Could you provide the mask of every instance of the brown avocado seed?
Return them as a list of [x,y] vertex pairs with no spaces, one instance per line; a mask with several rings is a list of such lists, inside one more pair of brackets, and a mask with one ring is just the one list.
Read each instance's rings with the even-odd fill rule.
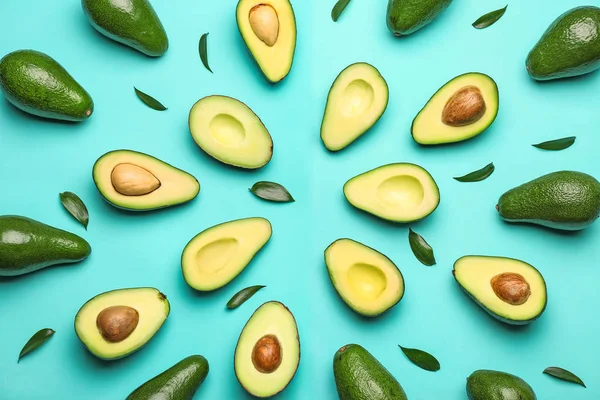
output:
[[127,196],[139,196],[146,195],[153,192],[161,186],[160,182],[152,173],[145,169],[136,165],[128,163],[122,163],[115,166],[111,174],[111,181],[114,188],[118,193]]
[[516,273],[503,273],[493,277],[491,280],[491,285],[496,295],[505,302],[512,305],[519,305],[523,304],[527,301],[531,294],[530,286],[523,276]]
[[255,345],[252,352],[252,361],[255,367],[259,372],[267,374],[274,372],[280,365],[282,361],[282,351],[280,343],[276,336],[268,334],[258,340]]
[[474,123],[481,119],[485,113],[486,109],[486,105],[480,89],[474,86],[465,86],[453,94],[446,104],[442,112],[442,122],[447,125],[454,127],[459,127],[469,125]]
[[137,310],[131,307],[119,305],[121,306],[113,306],[106,308],[99,313],[96,321],[97,327],[102,336],[108,341],[113,343],[122,341],[129,337],[136,328],[139,321],[139,314]]

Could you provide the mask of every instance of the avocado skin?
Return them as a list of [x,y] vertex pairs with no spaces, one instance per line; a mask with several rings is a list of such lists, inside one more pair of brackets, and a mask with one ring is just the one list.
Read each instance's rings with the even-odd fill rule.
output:
[[70,121],[84,121],[93,113],[94,104],[90,96],[60,64],[52,58],[44,53],[32,50],[17,50],[6,55],[0,61],[0,87],[8,101],[21,110],[40,117]]
[[571,9],[560,16],[551,24],[528,55],[526,62],[526,66],[530,76],[537,80],[549,80],[576,76],[586,74],[600,68],[600,8],[592,6],[584,6]]
[[209,363],[202,355],[193,355],[184,359],[165,371],[140,386],[129,395],[125,400],[146,400],[150,399],[173,400],[192,400],[196,392],[205,379],[209,372]]
[[466,389],[469,400],[536,400],[536,396],[530,385],[520,378],[514,375],[504,372],[489,370],[477,370],[470,375],[467,379]]
[[334,356],[333,366],[336,385],[340,400],[407,400],[407,396],[399,383],[379,361],[365,349],[361,346],[356,344],[349,344],[339,349]]
[[431,22],[451,4],[453,0],[389,0],[387,11],[387,27],[397,36],[403,36],[411,34],[422,28]]
[[557,171],[543,176],[512,189],[502,195],[498,202],[497,209],[504,220],[511,222],[527,222],[561,230],[581,230],[593,223],[598,217],[600,213],[600,183],[593,177],[584,173],[573,171]]
[[159,18],[148,0],[82,0],[82,7],[92,26],[101,33],[111,39],[133,48],[149,56],[158,57],[166,53],[169,44],[167,35]]
[[0,276],[14,276],[26,274],[52,265],[78,262],[83,260],[91,254],[91,248],[87,241],[76,235],[50,226],[26,217],[6,215],[8,216],[0,216]]

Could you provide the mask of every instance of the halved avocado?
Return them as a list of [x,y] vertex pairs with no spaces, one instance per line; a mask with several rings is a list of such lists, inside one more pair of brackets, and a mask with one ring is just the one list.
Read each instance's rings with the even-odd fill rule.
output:
[[424,218],[433,212],[438,206],[440,199],[440,195],[438,187],[432,176],[423,168],[417,165],[409,163],[396,163],[382,166],[359,175],[347,181],[343,188],[346,199],[355,207],[383,219],[395,222],[406,223],[416,221]]
[[162,326],[170,312],[170,304],[165,295],[154,288],[129,288],[110,291],[98,295],[86,302],[78,312],[75,318],[75,330],[78,337],[88,350],[96,357],[107,360],[112,360],[124,357],[134,352],[147,343]]
[[214,95],[203,98],[195,103],[189,113],[189,127],[192,137],[200,148],[210,156],[226,164],[247,169],[254,169],[261,168],[269,162],[272,156],[273,144],[270,134],[257,115],[246,105],[238,100],[226,96]]
[[182,270],[184,278],[191,287],[200,291],[212,291],[224,286],[238,276],[268,241],[272,233],[271,223],[266,219],[257,217],[236,220],[220,224],[207,229],[195,236],[184,248],[182,256]]
[[363,244],[350,239],[338,239],[325,250],[325,261],[332,284],[339,295],[350,308],[361,315],[371,317],[380,315],[395,305],[402,299],[405,289],[403,276],[395,264],[387,257],[378,251]]
[[367,131],[380,119],[387,107],[389,96],[389,90],[386,82],[377,69],[368,63],[356,63],[347,67],[338,75],[331,88],[329,93],[321,127],[321,138],[326,148],[331,151],[337,151],[346,147]]
[[235,350],[234,361],[234,368],[237,379],[247,392],[256,397],[264,398],[273,396],[284,390],[296,373],[300,360],[300,341],[295,318],[288,308],[280,302],[270,301],[260,306],[250,318],[241,333]]
[[503,322],[514,325],[524,325],[540,317],[546,307],[547,299],[546,283],[539,271],[528,263],[512,258],[484,256],[466,256],[457,260],[454,265],[453,275],[460,286],[473,300],[492,316]]
[[119,208],[134,211],[145,211],[169,207],[187,202],[195,198],[200,190],[200,185],[196,178],[184,171],[174,167],[150,155],[130,150],[115,150],[105,154],[96,161],[93,168],[93,179],[101,195],[111,204]]
[[238,29],[247,47],[267,80],[273,83],[283,80],[288,74],[292,66],[296,44],[296,23],[293,9],[289,0],[240,0],[237,5],[236,14]]
[[452,79],[437,91],[414,119],[411,129],[413,140],[422,145],[433,145],[457,142],[469,139],[480,134],[493,123],[497,115],[499,107],[499,95],[498,88],[494,80],[487,75],[473,72],[464,74]]

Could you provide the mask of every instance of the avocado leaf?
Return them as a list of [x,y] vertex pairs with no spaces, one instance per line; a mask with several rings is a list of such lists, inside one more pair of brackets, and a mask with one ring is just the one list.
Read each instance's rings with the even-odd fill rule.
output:
[[259,181],[252,186],[249,190],[258,197],[265,200],[275,202],[294,202],[295,200],[287,190],[286,188],[279,184],[274,182],[264,181]]
[[476,21],[471,25],[477,29],[483,29],[488,27],[492,25],[500,19],[504,14],[506,10],[508,5],[505,6],[505,7],[485,14],[476,20]]
[[206,69],[212,73],[214,73],[213,72],[210,67],[208,61],[207,46],[207,42],[208,34],[210,33],[206,33],[201,36],[199,43],[199,52],[201,60]]
[[337,22],[338,19],[350,2],[352,0],[338,0],[336,4],[334,6],[331,13],[331,17],[334,22]]
[[572,146],[576,139],[575,135],[574,136],[566,137],[558,139],[547,141],[531,145],[537,148],[544,150],[557,151],[563,150]]
[[166,107],[157,100],[151,96],[146,94],[143,92],[134,87],[135,92],[142,102],[143,102],[149,107],[155,110],[159,111],[163,111],[167,109]]
[[229,309],[235,309],[241,305],[250,298],[257,292],[267,286],[261,285],[257,285],[255,286],[251,286],[243,289],[236,293],[228,302],[226,306]]
[[55,332],[53,329],[48,328],[44,328],[35,333],[29,340],[22,349],[19,355],[18,362],[26,355],[33,351],[39,347],[46,342],[49,338],[53,336]]
[[431,266],[436,264],[434,253],[432,248],[423,237],[409,228],[409,242],[411,249],[418,260],[423,264],[427,266]]
[[425,370],[430,371],[438,371],[440,368],[440,363],[435,357],[428,353],[418,349],[408,348],[403,347],[399,345],[400,348],[407,357],[412,363]]
[[460,182],[476,182],[484,180],[490,176],[494,172],[495,168],[494,164],[491,163],[480,169],[460,177],[454,177],[454,179]]
[[89,222],[89,214],[87,208],[81,199],[74,193],[68,191],[59,194],[60,198],[62,204],[69,213],[78,221],[83,225],[86,230]]
[[587,387],[582,380],[574,374],[569,371],[559,367],[548,367],[542,372],[546,374],[562,380],[578,384],[584,387]]

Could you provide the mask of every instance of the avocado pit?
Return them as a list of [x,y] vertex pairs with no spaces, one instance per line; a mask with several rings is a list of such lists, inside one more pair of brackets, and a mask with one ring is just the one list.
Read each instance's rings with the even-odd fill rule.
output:
[[127,196],[140,196],[150,194],[161,186],[161,182],[152,173],[145,169],[136,165],[129,163],[122,163],[115,166],[111,173],[111,181],[114,188],[118,193]]
[[119,305],[106,308],[99,313],[96,320],[97,327],[102,336],[108,341],[114,343],[120,342],[129,337],[136,328],[139,322],[139,314],[137,310],[131,307]]
[[512,305],[522,305],[527,301],[531,294],[531,290],[529,284],[522,275],[515,273],[502,273],[491,278],[491,285],[496,295],[503,301]]
[[279,32],[279,19],[276,11],[270,4],[258,4],[251,9],[249,13],[249,22],[252,29],[256,36],[269,47],[274,46],[277,41]]
[[252,351],[252,356],[251,356],[254,367],[260,372],[266,374],[274,372],[281,365],[282,359],[282,351],[280,343],[277,337],[271,334],[267,334],[260,338],[256,343]]
[[486,111],[486,104],[482,94],[479,88],[473,85],[469,85],[462,88],[455,92],[446,104],[442,112],[442,122],[446,125],[454,127],[460,127],[473,124],[482,118]]

